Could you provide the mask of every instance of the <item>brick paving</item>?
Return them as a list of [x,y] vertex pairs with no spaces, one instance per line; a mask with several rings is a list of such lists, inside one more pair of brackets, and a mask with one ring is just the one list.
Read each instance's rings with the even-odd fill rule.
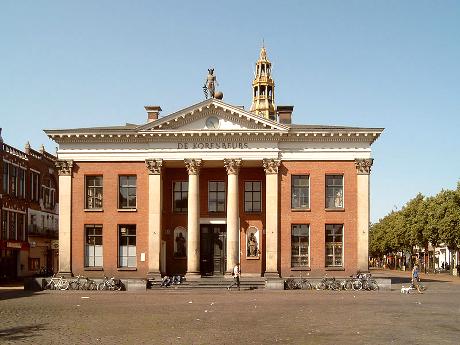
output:
[[460,324],[460,286],[455,278],[450,281],[441,276],[425,281],[429,289],[423,294],[401,294],[398,289],[411,272],[375,272],[379,276],[392,276],[401,280],[392,291],[366,292],[292,291],[248,290],[244,291],[198,290],[179,290],[169,289],[140,292],[122,292],[48,291],[35,293],[26,291],[7,289],[0,290],[0,344],[123,344],[383,344],[459,344]]

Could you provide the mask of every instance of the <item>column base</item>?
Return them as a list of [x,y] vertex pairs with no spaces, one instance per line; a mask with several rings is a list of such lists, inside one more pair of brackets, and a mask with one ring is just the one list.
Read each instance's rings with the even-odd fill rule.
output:
[[151,271],[153,272],[148,272],[147,275],[147,279],[160,280],[161,282],[161,272],[157,271]]
[[73,273],[68,271],[58,271],[56,275],[57,276],[61,276],[67,278],[73,277]]
[[280,274],[277,272],[265,272],[264,275],[265,278],[280,278]]
[[186,280],[188,281],[193,280],[191,281],[196,280],[197,280],[201,278],[201,273],[197,272],[187,272],[185,276]]

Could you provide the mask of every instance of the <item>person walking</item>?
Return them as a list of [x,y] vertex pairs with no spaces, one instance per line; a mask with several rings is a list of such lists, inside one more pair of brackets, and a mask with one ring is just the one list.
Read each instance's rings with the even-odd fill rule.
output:
[[422,294],[423,293],[420,288],[419,279],[419,275],[420,273],[418,264],[416,263],[413,268],[412,273],[412,286],[417,289],[418,293]]
[[229,287],[226,288],[229,290],[236,284],[239,292],[240,290],[240,273],[241,275],[240,269],[240,265],[238,262],[234,267],[232,272],[233,280]]

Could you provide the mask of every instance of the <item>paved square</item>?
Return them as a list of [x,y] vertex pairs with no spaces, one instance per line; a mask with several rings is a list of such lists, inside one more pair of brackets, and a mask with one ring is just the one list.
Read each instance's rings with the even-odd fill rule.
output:
[[195,290],[152,290],[140,293],[120,292],[51,291],[35,293],[17,290],[0,290],[0,344],[234,344],[460,344],[460,283],[445,281],[435,276],[436,280],[426,282],[428,289],[425,294],[400,294],[400,284],[393,285],[395,290],[374,292],[292,291],[249,290],[245,291]]

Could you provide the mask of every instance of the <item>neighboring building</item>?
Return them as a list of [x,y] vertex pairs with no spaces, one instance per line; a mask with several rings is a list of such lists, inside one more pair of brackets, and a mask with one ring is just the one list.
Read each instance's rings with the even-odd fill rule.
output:
[[28,143],[24,152],[6,144],[1,140],[1,155],[0,176],[1,184],[0,205],[1,209],[0,220],[0,279],[14,279],[35,274],[44,267],[56,271],[58,267],[57,255],[58,219],[58,190],[55,163],[56,157],[46,152],[43,147],[38,151],[31,149]]
[[58,157],[60,197],[59,262],[61,274],[112,275],[122,278],[138,278],[163,274],[185,274],[190,277],[229,274],[236,263],[241,262],[242,274],[273,277],[307,274],[322,275],[329,270],[340,276],[368,269],[369,177],[372,162],[370,145],[382,134],[383,129],[316,125],[299,125],[291,123],[292,106],[275,106],[274,85],[266,52],[263,47],[256,68],[251,111],[222,102],[223,93],[215,91],[215,77],[210,69],[205,90],[213,97],[164,117],[159,118],[160,106],[146,106],[148,123],[141,125],[53,130],[45,130],[48,136],[59,144]]

